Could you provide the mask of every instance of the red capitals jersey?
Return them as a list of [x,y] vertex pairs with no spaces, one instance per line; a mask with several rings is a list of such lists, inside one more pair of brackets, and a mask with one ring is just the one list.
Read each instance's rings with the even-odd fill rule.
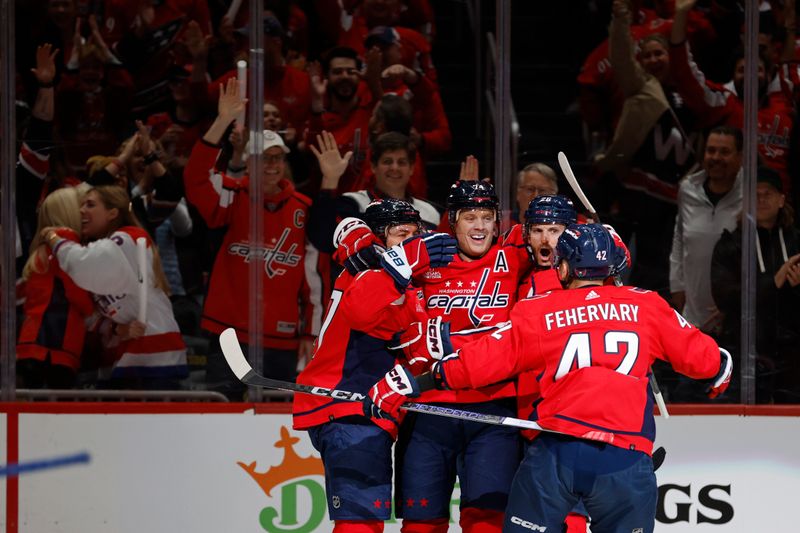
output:
[[[522,236],[522,226],[516,225],[480,259],[466,262],[458,256],[446,267],[429,270],[421,279],[428,316],[442,316],[442,320],[450,322],[451,340],[454,348],[474,339],[486,327],[507,321],[516,298],[520,278],[529,267],[529,260]],[[514,383],[492,385],[480,391],[431,391],[422,396],[423,401],[470,403],[515,396]]]
[[[406,329],[410,323],[425,319],[425,313],[416,289],[399,294],[391,277],[381,270],[368,270],[354,277],[344,270],[337,279],[311,361],[296,379],[298,383],[367,394],[372,385],[381,379],[396,363],[395,357],[386,348],[386,343],[399,331]],[[294,429],[307,429],[345,416],[363,416],[362,403],[301,394],[294,396]],[[398,425],[390,420],[371,419],[375,423],[396,437]]]
[[[357,87],[358,105],[345,115],[335,113],[328,110],[321,114],[312,114],[309,123],[308,131],[304,134],[306,145],[315,143],[317,135],[324,131],[332,133],[342,155],[352,150],[353,154],[344,173],[340,179],[337,191],[339,194],[359,190],[364,167],[369,168],[368,150],[369,124],[375,103],[365,82],[361,81]],[[321,175],[316,164],[311,172]]]
[[[249,199],[247,179],[234,179],[215,172],[214,167],[220,149],[200,140],[192,152],[184,173],[186,197],[200,212],[209,227],[228,226],[213,267],[208,294],[204,305],[201,327],[216,334],[233,326],[242,341],[248,342],[249,319],[247,302],[249,295],[249,262],[254,258],[249,235]],[[306,220],[310,199],[296,192],[290,182],[283,180],[279,183],[281,191],[273,196],[265,196],[263,218],[265,248],[259,260],[264,265],[263,292],[265,301],[262,343],[265,347],[290,350],[297,348],[300,335],[315,335],[322,310],[316,311],[317,300],[310,295],[317,281],[313,266],[307,264],[309,254],[313,253],[313,247],[306,245]]]
[[531,417],[544,427],[578,437],[594,430],[613,432],[615,446],[651,453],[655,432],[652,398],[648,391],[649,367],[657,358],[669,362],[677,372],[696,379],[714,377],[720,368],[720,353],[714,340],[691,325],[654,292],[627,286],[592,286],[585,288],[551,292],[519,302],[512,312],[510,323],[478,341],[467,345],[442,365],[446,382],[450,388],[476,388],[505,379],[525,371],[535,370],[540,374],[541,399],[535,406]]
[[[744,123],[744,110],[743,101],[731,91],[707,81],[692,59],[688,44],[670,48],[670,70],[678,90],[688,109],[698,117],[701,127],[707,127],[723,123],[729,125],[742,128]],[[759,104],[757,145],[760,158],[764,164],[777,172],[781,175],[784,191],[791,190],[791,181],[788,171],[788,158],[791,132],[793,127],[794,114],[790,100],[781,92],[774,92],[767,95]]]
[[[49,354],[52,364],[65,366],[77,371],[79,367],[86,329],[85,320],[94,310],[94,304],[89,293],[76,285],[74,281],[61,269],[55,257],[51,255],[44,260],[37,250],[36,260],[42,272],[32,271],[26,281],[25,288],[24,318],[17,341],[16,350],[18,359],[33,359],[45,361]],[[58,230],[58,234],[74,242],[78,242],[77,236],[71,231]]]

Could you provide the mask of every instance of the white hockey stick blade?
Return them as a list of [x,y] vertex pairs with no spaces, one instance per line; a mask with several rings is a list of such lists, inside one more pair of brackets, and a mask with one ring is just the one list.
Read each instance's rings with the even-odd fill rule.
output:
[[243,381],[249,372],[252,372],[252,368],[248,362],[242,350],[234,328],[228,328],[219,335],[219,342],[225,358],[229,366],[239,380]]
[[[366,398],[365,394],[355,392],[274,380],[258,374],[252,368],[246,360],[233,328],[228,328],[220,334],[219,342],[225,358],[234,374],[246,385],[333,398],[337,400],[360,402]],[[461,410],[447,407],[411,402],[407,402],[401,408],[408,411],[424,413],[477,422],[550,432],[555,433],[561,433],[543,427],[533,421],[515,418]],[[610,443],[614,441],[614,434],[609,432],[592,431],[581,437],[587,439]]]
[[595,221],[599,223],[599,218],[595,209],[588,199],[580,186],[567,158],[564,152],[559,152],[557,157],[561,169],[571,187],[576,195]]

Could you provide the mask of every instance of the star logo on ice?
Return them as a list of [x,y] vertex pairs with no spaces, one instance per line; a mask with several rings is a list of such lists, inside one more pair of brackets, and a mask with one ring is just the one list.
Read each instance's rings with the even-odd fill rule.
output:
[[586,295],[585,299],[586,301],[598,298],[601,296],[593,290],[589,290],[591,291]]

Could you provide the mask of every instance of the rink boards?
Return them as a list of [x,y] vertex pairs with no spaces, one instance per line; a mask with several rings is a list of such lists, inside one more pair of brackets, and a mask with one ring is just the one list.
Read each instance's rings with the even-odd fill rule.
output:
[[[88,451],[90,463],[40,470],[3,480],[0,495],[6,501],[0,512],[0,533],[99,532],[238,532],[303,533],[332,531],[327,515],[321,464],[305,433],[291,430],[290,403],[271,407],[248,404],[123,404],[30,403],[24,404],[0,404],[0,423],[6,437],[0,441],[5,463],[26,463]],[[658,474],[660,498],[656,531],[666,533],[696,531],[720,532],[787,531],[796,529],[796,487],[800,486],[800,408],[689,407],[670,406],[676,415],[667,420],[658,418],[658,444],[667,448],[667,459]],[[453,496],[453,519],[457,525],[458,489]],[[387,523],[386,532],[400,531],[398,522]]]

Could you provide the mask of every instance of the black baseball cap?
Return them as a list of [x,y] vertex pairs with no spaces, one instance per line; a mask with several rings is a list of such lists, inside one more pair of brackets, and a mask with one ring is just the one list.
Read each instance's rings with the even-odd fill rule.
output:
[[780,175],[772,169],[767,167],[759,167],[757,170],[757,183],[766,183],[772,185],[778,192],[783,193],[783,184]]

